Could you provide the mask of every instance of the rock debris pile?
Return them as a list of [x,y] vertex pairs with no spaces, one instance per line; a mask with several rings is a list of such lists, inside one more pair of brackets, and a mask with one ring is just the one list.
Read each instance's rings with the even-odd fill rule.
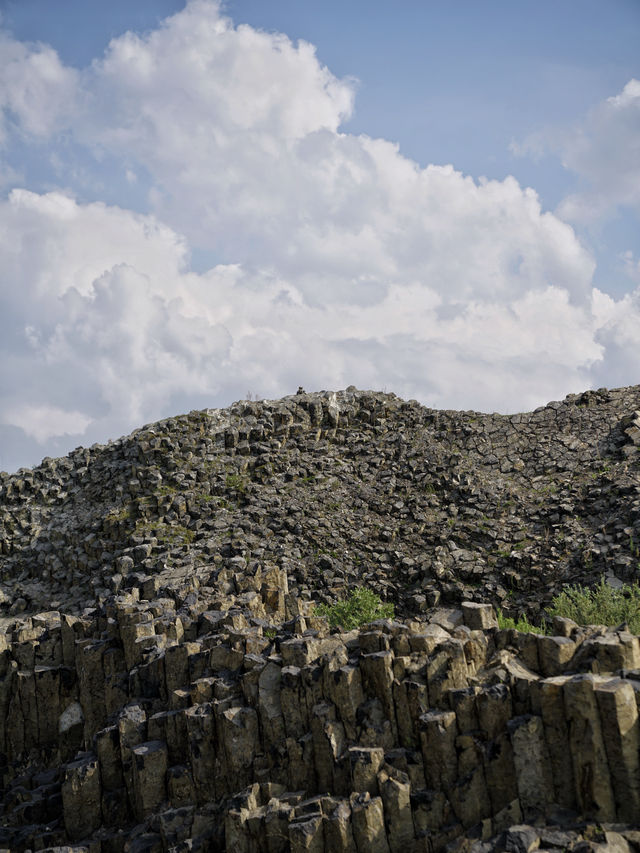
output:
[[[612,585],[638,578],[640,558],[640,387],[577,394],[528,414],[506,416],[434,411],[387,394],[356,391],[297,395],[274,402],[240,402],[226,410],[197,412],[144,427],[129,437],[10,475],[0,474],[0,603],[4,633],[0,635],[0,850],[137,851],[451,851],[640,849],[640,692],[640,645],[625,626],[582,628],[556,617],[553,637],[498,629],[493,606],[537,619],[561,584],[607,577]],[[314,602],[330,603],[361,583],[396,605],[397,617],[346,633],[329,627],[314,611]]]

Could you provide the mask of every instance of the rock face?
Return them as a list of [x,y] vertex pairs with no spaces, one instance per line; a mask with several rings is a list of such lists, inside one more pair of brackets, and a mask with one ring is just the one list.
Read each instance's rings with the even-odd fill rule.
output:
[[[500,848],[495,837],[527,822],[527,833],[541,839],[540,821],[558,822],[558,812],[577,840],[585,819],[614,825],[639,822],[640,642],[626,631],[573,627],[571,638],[554,638],[465,625],[463,610],[434,610],[429,622],[377,622],[348,633],[329,633],[324,619],[300,613],[300,601],[287,596],[284,610],[259,619],[240,609],[203,610],[204,601],[140,600],[137,592],[115,597],[77,619],[50,612],[23,620],[8,633],[2,658],[0,751],[4,754],[1,844],[9,850],[60,849],[72,842],[75,850],[239,850],[438,851],[469,839],[495,839],[481,849]],[[549,642],[571,642],[572,655],[560,664],[544,650]],[[61,652],[67,632],[73,632],[72,658],[64,662]],[[614,652],[620,667],[608,671]],[[134,626],[152,626],[138,635]],[[469,622],[478,614],[466,609]]]
[[[566,848],[579,843],[637,849],[640,817],[640,644],[625,628],[580,628],[567,620],[556,622],[561,636],[539,636],[498,629],[493,605],[535,618],[566,581],[587,583],[605,573],[613,584],[638,577],[640,530],[640,387],[585,393],[525,415],[504,416],[432,411],[389,395],[355,391],[299,395],[274,402],[241,402],[224,411],[199,412],[145,427],[127,438],[0,478],[0,534],[4,633],[0,635],[0,850],[151,851],[486,851]],[[353,632],[330,631],[312,604],[332,601],[356,584],[368,585],[396,605],[397,620],[371,624]]]

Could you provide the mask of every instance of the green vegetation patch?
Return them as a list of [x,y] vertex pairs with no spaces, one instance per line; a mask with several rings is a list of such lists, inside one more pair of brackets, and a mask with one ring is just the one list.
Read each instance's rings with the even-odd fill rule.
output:
[[510,629],[514,629],[521,632],[544,634],[546,633],[546,629],[532,624],[524,617],[522,617],[516,621],[514,618],[505,616],[499,608],[497,614],[498,627],[503,630]]
[[155,492],[156,495],[165,496],[172,496],[177,494],[179,489],[174,485],[164,484],[156,485]]
[[190,544],[194,541],[195,535],[193,531],[179,524],[171,525],[161,522],[140,521],[136,523],[135,532],[147,538],[156,537],[159,543],[167,545]]
[[[588,587],[579,585],[567,586],[561,593],[554,597],[547,611],[548,619],[557,616],[570,619],[581,626],[594,625],[616,626],[626,622],[633,633],[640,634],[640,583],[624,584],[621,588],[612,588],[603,576],[595,587]],[[535,626],[523,617],[517,620],[506,616],[499,609],[497,613],[498,624],[501,629],[514,629],[521,632],[548,633],[546,626]]]
[[390,603],[384,603],[372,590],[362,587],[356,587],[350,594],[348,598],[337,602],[333,606],[317,605],[316,612],[320,615],[326,617],[331,627],[341,627],[346,630],[351,630],[360,626],[379,619],[394,619],[394,605]]
[[610,626],[615,626],[627,621],[631,632],[640,633],[640,586],[637,582],[626,584],[618,589],[609,586],[603,576],[595,587],[567,586],[559,595],[554,598],[548,612],[551,617],[556,616],[568,617],[580,625],[596,624]]
[[132,503],[128,503],[118,508],[113,508],[105,515],[104,520],[111,525],[119,522],[133,519],[134,515],[134,509]]
[[232,473],[227,475],[225,483],[227,489],[236,491],[242,493],[246,492],[247,484],[247,480],[239,474],[234,474]]

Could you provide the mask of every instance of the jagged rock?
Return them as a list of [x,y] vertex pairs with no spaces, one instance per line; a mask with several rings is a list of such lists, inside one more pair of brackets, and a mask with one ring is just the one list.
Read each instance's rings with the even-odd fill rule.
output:
[[484,630],[499,626],[491,605],[466,601],[462,603],[462,607],[464,622],[469,628]]

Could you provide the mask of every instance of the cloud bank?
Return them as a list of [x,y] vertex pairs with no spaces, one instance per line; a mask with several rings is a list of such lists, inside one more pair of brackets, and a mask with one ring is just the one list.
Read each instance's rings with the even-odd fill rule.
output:
[[[340,132],[354,106],[356,83],[338,79],[319,63],[312,45],[233,24],[209,0],[194,0],[145,37],[127,33],[113,40],[104,56],[82,71],[65,68],[51,47],[17,43],[5,34],[0,42],[0,139],[5,145],[0,174],[16,172],[15,140],[27,148],[46,145],[59,186],[46,193],[17,186],[0,199],[0,468],[10,469],[81,442],[111,438],[149,420],[194,407],[225,404],[250,392],[269,398],[292,392],[297,388],[382,387],[438,407],[511,411],[528,408],[593,384],[622,384],[637,381],[630,368],[640,343],[640,289],[618,302],[592,288],[593,259],[566,221],[542,209],[537,195],[514,180],[476,181],[447,166],[418,167],[388,141]],[[136,186],[138,211],[130,210],[124,188],[120,206],[86,198],[106,168],[115,185]],[[221,261],[205,272],[195,272],[190,263],[192,249],[211,253]]]

